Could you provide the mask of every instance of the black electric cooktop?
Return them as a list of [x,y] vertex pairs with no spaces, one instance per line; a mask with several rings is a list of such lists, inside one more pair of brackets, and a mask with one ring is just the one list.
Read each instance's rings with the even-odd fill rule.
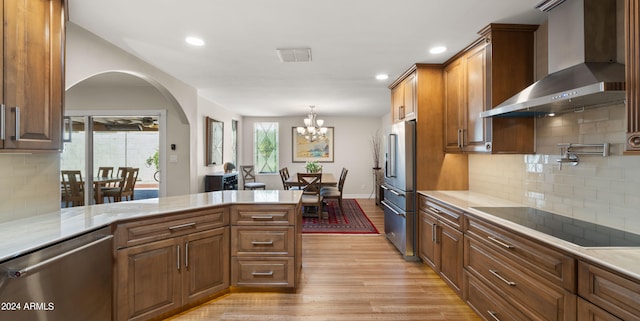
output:
[[640,235],[564,216],[529,207],[472,207],[475,209],[535,230],[584,247],[635,247],[640,246]]

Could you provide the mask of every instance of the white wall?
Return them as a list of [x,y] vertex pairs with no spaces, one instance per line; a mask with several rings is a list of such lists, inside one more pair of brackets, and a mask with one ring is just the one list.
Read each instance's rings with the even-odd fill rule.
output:
[[198,102],[199,108],[198,113],[197,130],[200,134],[198,144],[204,148],[198,149],[197,159],[195,160],[197,171],[196,179],[198,186],[198,192],[204,192],[204,177],[208,174],[223,172],[223,165],[205,166],[205,151],[204,147],[205,143],[205,119],[207,116],[216,120],[224,122],[223,161],[223,163],[232,161],[232,121],[237,119],[238,123],[238,152],[238,160],[242,159],[242,152],[240,147],[243,143],[242,126],[242,117],[238,114],[233,112],[205,99],[199,98]]
[[[373,166],[371,144],[371,136],[382,127],[380,117],[332,117],[322,115],[322,110],[316,110],[320,118],[324,119],[326,127],[334,127],[334,163],[322,163],[323,171],[332,173],[338,177],[343,167],[349,169],[344,188],[344,196],[349,198],[360,197],[368,198],[373,193]],[[240,166],[253,164],[253,130],[255,122],[279,122],[279,168],[288,167],[290,173],[303,172],[305,163],[292,163],[292,127],[300,126],[305,115],[293,117],[269,117],[265,118],[249,117],[244,117],[243,130],[244,142]],[[268,175],[257,175],[257,180],[266,183],[268,189],[282,189],[282,184],[278,173]]]
[[[485,155],[471,154],[469,160],[469,176],[470,190],[524,203],[530,206],[640,234],[640,156],[622,156],[625,137],[625,110],[622,104],[588,111],[538,119],[536,124],[537,138],[537,155]],[[584,155],[580,156],[580,165],[574,166],[564,164],[561,169],[556,161],[561,155],[557,143],[572,143],[599,144],[605,142],[611,143],[611,156]]]

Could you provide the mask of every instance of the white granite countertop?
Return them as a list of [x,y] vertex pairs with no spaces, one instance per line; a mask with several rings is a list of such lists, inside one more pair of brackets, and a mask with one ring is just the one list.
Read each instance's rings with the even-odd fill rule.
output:
[[0,263],[23,254],[69,238],[107,226],[115,222],[132,219],[187,210],[232,204],[297,204],[303,194],[299,191],[267,190],[246,191],[227,191],[204,193],[108,204],[69,208],[32,217],[0,223]]
[[471,208],[471,207],[492,206],[496,207],[509,206],[528,206],[521,204],[478,193],[466,191],[418,191],[419,194],[429,196],[454,206],[499,225],[524,234],[572,254],[578,258],[582,258],[604,266],[640,281],[640,247],[583,247],[509,221]]

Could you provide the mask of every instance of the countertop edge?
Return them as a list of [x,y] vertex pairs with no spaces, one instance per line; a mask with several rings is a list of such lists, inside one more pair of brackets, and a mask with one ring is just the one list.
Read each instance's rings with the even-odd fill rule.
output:
[[302,191],[286,191],[282,190],[268,191],[229,191],[209,192],[167,197],[70,208],[26,218],[0,223],[0,264],[51,245],[125,221],[150,218],[155,216],[172,214],[190,210],[212,208],[223,206],[244,205],[294,205],[299,204],[302,196]]

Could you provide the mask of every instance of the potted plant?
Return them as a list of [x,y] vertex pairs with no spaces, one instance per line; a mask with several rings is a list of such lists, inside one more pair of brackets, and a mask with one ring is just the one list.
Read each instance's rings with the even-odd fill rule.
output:
[[315,161],[307,161],[305,167],[307,172],[310,173],[316,173],[321,172],[322,168],[322,166],[317,163],[319,162]]
[[376,133],[372,135],[371,140],[371,144],[373,160],[373,169],[377,171],[381,169],[380,164],[380,154],[381,140],[380,136],[379,131],[376,131]]

